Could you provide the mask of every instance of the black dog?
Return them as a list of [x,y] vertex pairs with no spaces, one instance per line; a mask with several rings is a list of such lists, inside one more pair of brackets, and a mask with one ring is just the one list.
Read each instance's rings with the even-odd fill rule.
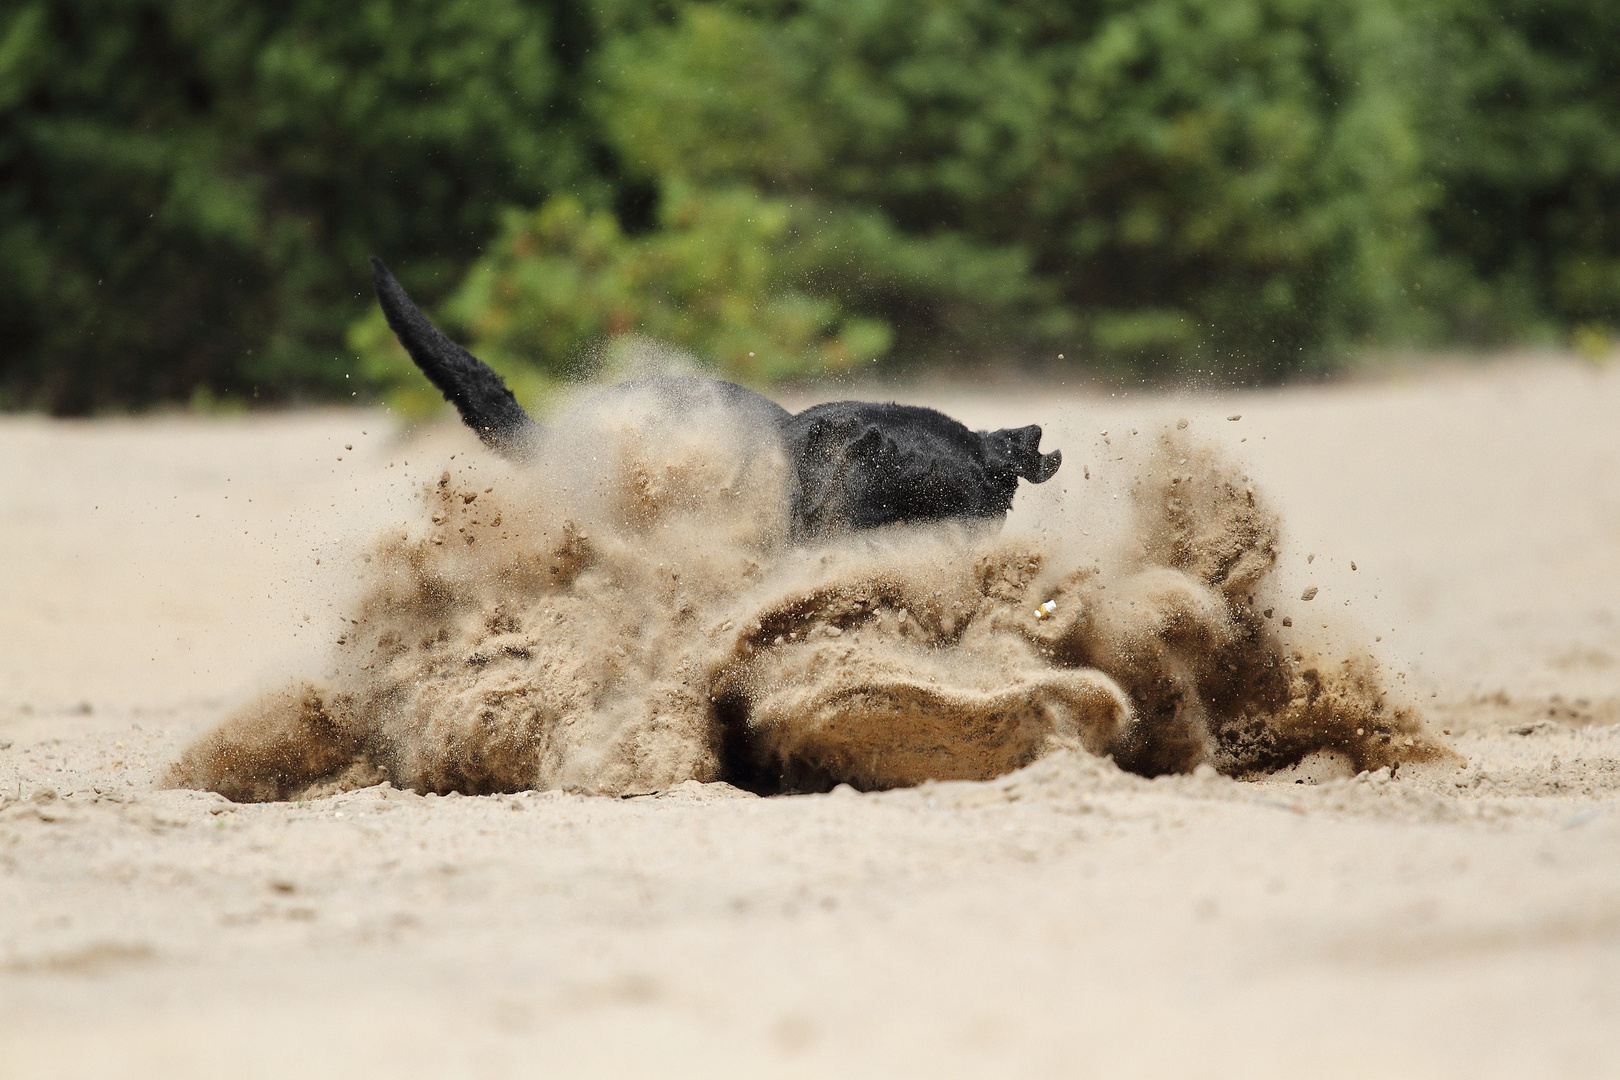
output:
[[[1039,484],[1056,473],[1062,453],[1040,454],[1040,426],[977,433],[935,410],[920,407],[850,401],[821,404],[794,415],[757,393],[728,382],[687,377],[649,381],[678,408],[682,398],[718,392],[738,413],[776,432],[797,473],[798,484],[792,500],[792,532],[798,540],[903,522],[925,522],[948,518],[995,519],[1008,513],[1020,477]],[[417,365],[489,447],[509,458],[524,458],[538,427],[515,399],[499,375],[466,350],[448,339],[423,315],[380,260],[372,258],[374,286],[389,325]]]

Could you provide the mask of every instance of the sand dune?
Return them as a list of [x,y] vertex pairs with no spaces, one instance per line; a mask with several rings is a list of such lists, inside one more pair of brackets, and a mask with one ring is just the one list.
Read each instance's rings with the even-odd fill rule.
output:
[[1324,645],[1370,652],[1460,759],[1318,783],[1309,763],[1259,783],[1204,774],[1145,780],[1071,750],[989,782],[764,799],[691,781],[636,799],[544,793],[430,798],[378,786],[296,803],[240,804],[154,785],[180,748],[265,686],[325,667],[366,582],[369,545],[414,514],[417,487],[478,448],[460,429],[403,432],[381,413],[57,423],[23,417],[0,421],[0,626],[0,1071],[6,1076],[339,1074],[393,1067],[451,1075],[814,1074],[1321,1076],[1594,1076],[1620,1064],[1620,610],[1620,372],[1547,358],[1262,393],[1099,398],[1052,387],[908,392],[981,428],[1041,421],[1066,462],[1053,484],[1023,492],[1007,532],[1038,534],[1061,502],[1074,521],[1104,520],[1123,488],[1111,450],[1183,420],[1248,473],[1283,521],[1278,590],[1310,600]]

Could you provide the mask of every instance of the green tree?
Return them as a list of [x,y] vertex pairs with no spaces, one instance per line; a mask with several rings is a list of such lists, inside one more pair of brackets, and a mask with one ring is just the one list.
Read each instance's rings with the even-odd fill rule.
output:
[[1432,212],[1437,249],[1447,259],[1455,296],[1453,331],[1465,340],[1499,341],[1534,328],[1553,334],[1584,324],[1603,327],[1610,336],[1620,327],[1620,6],[1585,0],[1457,0],[1443,28],[1448,86],[1427,142],[1436,178],[1444,193]]
[[553,13],[520,0],[371,0],[341,5],[308,1],[274,5],[235,0],[34,0],[0,15],[0,280],[0,330],[9,346],[0,363],[0,394],[8,404],[67,412],[185,398],[198,391],[276,396],[342,393],[352,366],[343,344],[345,328],[369,303],[364,257],[375,250],[393,260],[406,283],[430,298],[445,294],[496,227],[502,205],[537,202],[549,191],[600,184],[577,113],[568,50],[588,45],[588,26],[561,37]]
[[[749,183],[772,195],[874,213],[893,223],[896,246],[945,241],[962,249],[1023,256],[1023,279],[974,306],[953,334],[955,301],[928,288],[869,289],[861,281],[828,283],[856,307],[898,326],[900,355],[935,356],[966,330],[1043,349],[1080,337],[1092,354],[1151,367],[1194,364],[1257,377],[1280,374],[1341,342],[1423,330],[1423,314],[1404,291],[1423,269],[1426,214],[1438,196],[1423,167],[1423,97],[1435,40],[1426,8],[1378,0],[1112,0],[1081,4],[1042,0],[802,0],[682,5],[672,20],[609,39],[596,62],[602,89],[590,104],[625,166],[659,182],[675,176],[700,184]],[[867,251],[880,267],[909,256]]]

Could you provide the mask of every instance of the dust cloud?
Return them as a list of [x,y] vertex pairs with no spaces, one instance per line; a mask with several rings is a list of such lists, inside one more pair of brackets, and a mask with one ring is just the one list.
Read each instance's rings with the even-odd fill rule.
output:
[[247,704],[184,751],[167,775],[169,786],[210,789],[240,802],[312,796],[383,782],[424,792],[481,794],[538,788],[621,795],[663,790],[688,780],[723,780],[760,793],[823,791],[843,782],[864,790],[1000,776],[1059,749],[1104,756],[1143,776],[1211,768],[1241,778],[1300,765],[1347,775],[1450,754],[1387,684],[1370,652],[1330,647],[1291,627],[1275,581],[1280,521],[1236,464],[1175,426],[1133,441],[1115,457],[1112,518],[1055,490],[1035,498],[1035,527],[893,527],[805,547],[788,543],[789,464],[773,440],[721,400],[688,393],[675,404],[645,385],[594,392],[551,424],[534,461],[461,460],[423,490],[419,520],[379,540],[363,563],[366,587],[324,679],[298,679]]

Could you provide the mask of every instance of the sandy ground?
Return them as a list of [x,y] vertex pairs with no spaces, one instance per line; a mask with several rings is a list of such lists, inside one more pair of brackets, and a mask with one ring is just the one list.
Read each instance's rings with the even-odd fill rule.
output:
[[1620,1076],[1620,405],[1620,372],[1546,358],[1383,378],[1353,385],[1213,397],[1086,397],[1056,388],[910,393],[977,426],[1045,422],[1051,445],[1181,417],[1243,459],[1287,520],[1286,576],[1320,585],[1336,633],[1382,651],[1465,764],[1323,784],[1128,777],[1099,762],[1059,756],[992,783],[930,785],[908,791],[760,799],[714,784],[621,801],[555,794],[440,799],[376,788],[304,803],[235,806],[213,795],[155,790],[155,779],[180,746],[257,688],[292,672],[318,671],[355,584],[354,552],[407,510],[413,483],[475,445],[453,427],[406,434],[379,412],[65,423],[2,418],[0,422],[0,1077],[425,1074],[429,1075],[1498,1076]]

